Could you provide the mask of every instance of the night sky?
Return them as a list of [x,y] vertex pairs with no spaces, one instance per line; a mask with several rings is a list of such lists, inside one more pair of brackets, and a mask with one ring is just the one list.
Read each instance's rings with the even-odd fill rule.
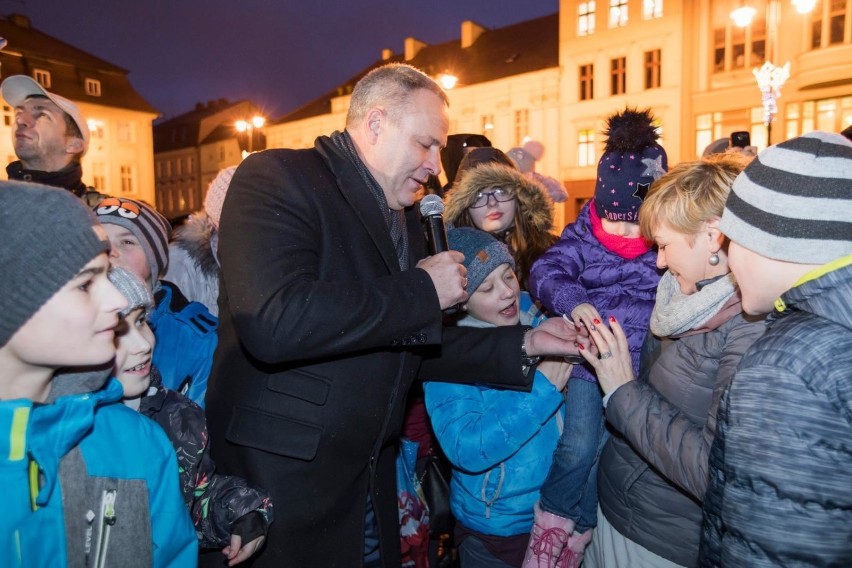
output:
[[459,38],[461,21],[470,19],[487,28],[495,28],[557,12],[560,0],[114,0],[0,0],[0,13],[22,13],[30,17],[32,26],[127,70],[132,84],[166,118],[191,110],[198,101],[225,98],[234,101],[248,97],[260,105],[271,119],[291,111],[339,84],[379,58],[384,47],[402,54],[405,37],[412,36],[431,45]]

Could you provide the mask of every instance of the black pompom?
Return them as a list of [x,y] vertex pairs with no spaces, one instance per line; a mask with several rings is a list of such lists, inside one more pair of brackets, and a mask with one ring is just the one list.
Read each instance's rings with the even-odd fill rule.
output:
[[635,108],[626,107],[624,111],[618,112],[608,117],[607,122],[607,129],[603,132],[607,139],[605,145],[605,152],[615,152],[622,153],[630,151],[640,151],[650,146],[656,145],[659,135],[653,124],[654,118],[650,109],[639,110]]

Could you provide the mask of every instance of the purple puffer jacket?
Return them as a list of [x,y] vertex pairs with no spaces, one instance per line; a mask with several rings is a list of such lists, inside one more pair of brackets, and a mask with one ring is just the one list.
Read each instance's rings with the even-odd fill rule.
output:
[[[566,226],[559,240],[534,263],[530,275],[530,293],[553,315],[569,314],[578,304],[587,303],[593,305],[604,318],[615,317],[624,329],[628,339],[633,362],[634,372],[638,373],[640,349],[648,331],[649,320],[655,301],[657,286],[661,273],[656,267],[656,249],[631,260],[623,258],[605,248],[593,234],[588,202],[574,223]],[[571,377],[597,382],[592,368],[586,363],[574,366]]]

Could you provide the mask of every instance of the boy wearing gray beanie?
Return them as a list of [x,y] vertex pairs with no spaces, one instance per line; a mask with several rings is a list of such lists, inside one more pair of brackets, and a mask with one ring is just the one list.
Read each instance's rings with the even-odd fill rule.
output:
[[183,509],[175,473],[177,464],[167,439],[159,428],[114,402],[122,398],[122,386],[108,375],[116,352],[114,341],[119,312],[127,303],[107,278],[109,241],[82,202],[65,190],[21,182],[0,182],[0,271],[2,279],[0,322],[0,484],[3,488],[4,510],[0,518],[0,566],[138,565],[193,565],[196,561],[197,547],[191,522]]
[[816,131],[767,148],[735,179],[719,228],[730,238],[729,263],[740,287],[744,311],[754,314],[773,311],[767,331],[743,356],[731,385],[719,405],[717,433],[710,457],[709,485],[705,497],[701,552],[701,566],[814,565],[852,565],[852,331],[852,143],[841,135]]

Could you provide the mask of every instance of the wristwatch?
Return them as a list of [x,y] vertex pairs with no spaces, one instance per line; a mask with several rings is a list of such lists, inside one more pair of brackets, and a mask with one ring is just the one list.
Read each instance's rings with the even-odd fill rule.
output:
[[526,326],[523,335],[521,350],[521,369],[523,374],[527,375],[532,367],[536,365],[540,362],[541,358],[540,356],[528,356],[526,347],[527,337],[532,328],[533,327]]

